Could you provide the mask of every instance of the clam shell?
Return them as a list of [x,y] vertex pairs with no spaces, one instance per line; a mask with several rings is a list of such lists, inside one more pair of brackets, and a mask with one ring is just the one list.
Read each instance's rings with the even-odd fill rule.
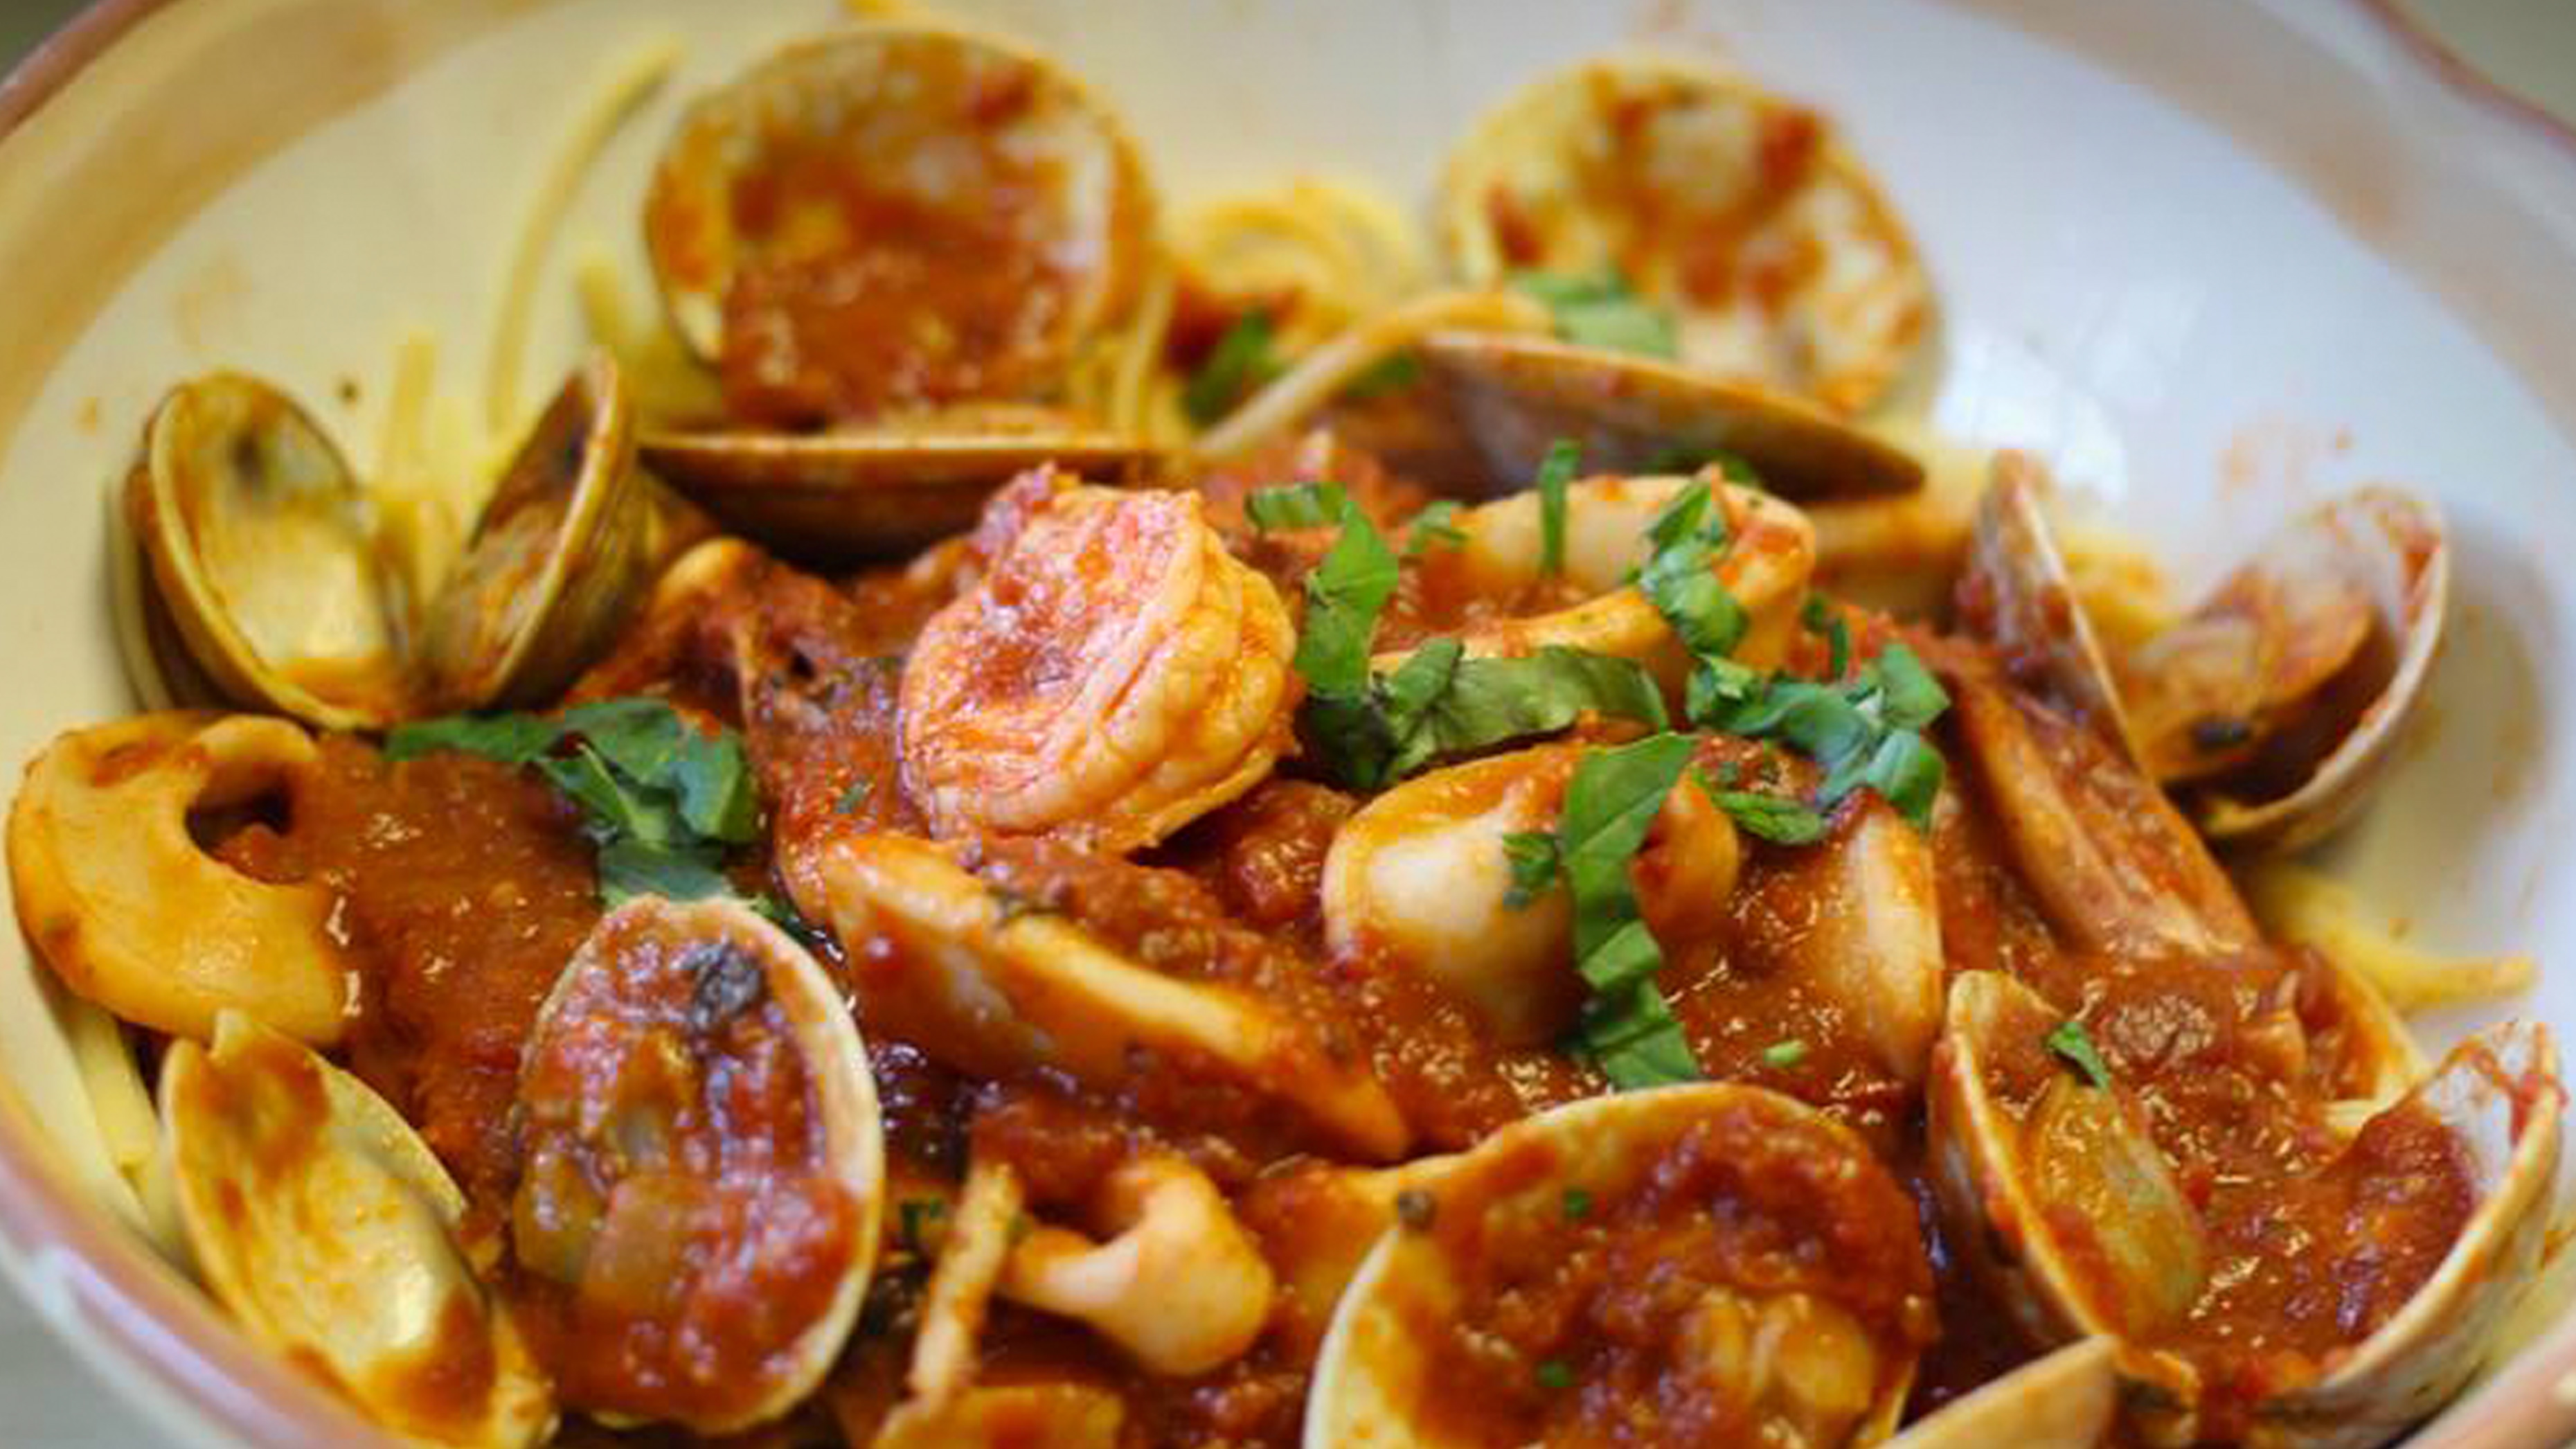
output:
[[1459,428],[1479,451],[1490,477],[1515,486],[1536,474],[1550,446],[1559,438],[1580,442],[1587,470],[1638,473],[1669,471],[1676,453],[1724,452],[1740,456],[1781,496],[1801,500],[1872,497],[1912,491],[1925,477],[1921,462],[1806,399],[1761,383],[1730,380],[1652,358],[1515,333],[1445,330],[1427,335],[1417,348],[1427,371],[1445,392]]
[[2042,464],[2028,454],[2008,450],[1996,454],[1975,520],[1966,572],[1959,589],[1964,626],[1997,650],[2012,669],[2016,682],[2065,709],[2112,741],[2130,761],[2142,759],[2114,672],[2075,591],[2044,506],[2049,482]]
[[201,1278],[251,1337],[336,1389],[388,1429],[420,1442],[514,1447],[541,1441],[553,1426],[552,1394],[518,1338],[512,1319],[481,1288],[456,1235],[466,1206],[460,1193],[402,1116],[355,1078],[237,1012],[218,1021],[211,1049],[180,1040],[163,1063],[158,1095],[181,1219]]
[[2117,1408],[2119,1384],[2114,1341],[2098,1337],[2083,1339],[2034,1360],[1994,1380],[1915,1423],[1886,1444],[1889,1449],[2094,1449],[2108,1441]]
[[[2295,851],[2323,837],[2352,816],[2383,776],[2425,688],[2445,630],[2451,559],[2444,517],[2432,501],[2394,489],[2375,486],[2347,494],[2317,509],[2268,542],[2247,569],[2276,580],[2283,589],[2297,589],[2302,572],[2329,575],[2359,586],[2369,601],[2378,648],[2366,646],[2350,666],[2369,702],[2292,790],[2269,798],[2241,799],[2214,787],[2196,805],[2203,833],[2235,850]],[[2331,682],[2325,688],[2339,692],[2348,686]]]
[[784,557],[814,566],[841,567],[902,555],[972,527],[989,497],[1011,478],[1048,463],[1089,478],[1116,478],[1139,472],[1155,455],[1150,445],[1109,432],[1065,424],[1039,430],[939,426],[887,427],[808,434],[741,432],[670,433],[646,437],[641,448],[645,464],[715,516],[725,527]]
[[[1764,1123],[1773,1134],[1796,1132],[1835,1154],[1840,1171],[1879,1179],[1891,1194],[1898,1191],[1860,1140],[1799,1102],[1756,1088],[1732,1084],[1695,1084],[1586,1099],[1513,1124],[1442,1168],[1426,1187],[1429,1221],[1391,1227],[1380,1238],[1341,1297],[1316,1366],[1302,1435],[1307,1449],[1443,1449],[1474,1443],[1424,1407],[1428,1364],[1420,1326],[1425,1318],[1458,1310],[1460,1258],[1507,1221],[1568,1225],[1609,1216],[1634,1194],[1647,1192],[1674,1145],[1702,1123],[1738,1116]],[[1892,1431],[1914,1377],[1915,1351],[1911,1345],[1874,1342],[1878,1370],[1868,1406],[1840,1442],[1871,1443]],[[1829,1256],[1852,1250],[1847,1236],[1800,1246]],[[1797,1209],[1786,1195],[1772,1195],[1756,1211],[1793,1214]],[[1584,1195],[1580,1214],[1569,1208],[1569,1190]],[[1820,1224],[1830,1213],[1822,1203],[1811,1205]],[[1790,1354],[1808,1343],[1793,1333]]]
[[429,694],[438,708],[526,707],[552,700],[609,641],[649,587],[656,529],[654,492],[635,465],[631,404],[619,372],[604,353],[594,353],[557,393],[524,439],[480,515],[462,556],[445,577],[425,616],[419,649]]
[[219,371],[176,386],[155,409],[123,491],[128,523],[144,552],[159,601],[193,663],[231,705],[284,713],[325,728],[379,728],[404,714],[410,693],[401,662],[399,618],[382,580],[375,508],[341,456],[313,419],[285,394],[245,374]]
[[689,108],[660,158],[645,206],[644,232],[656,276],[678,332],[703,357],[724,353],[727,294],[748,266],[761,262],[811,263],[857,246],[866,225],[900,229],[900,248],[924,251],[987,222],[996,196],[1016,197],[1007,240],[1025,249],[1037,273],[1055,283],[1055,304],[1026,312],[1003,330],[1040,392],[1057,382],[1081,342],[1113,318],[1139,285],[1150,242],[1151,197],[1135,148],[1113,116],[1083,85],[1046,59],[985,36],[918,22],[858,24],[785,48]]
[[[750,1368],[715,1384],[668,1364],[650,1402],[621,1399],[580,1374],[559,1373],[568,1403],[623,1421],[665,1417],[701,1434],[725,1434],[782,1416],[815,1389],[852,1330],[872,1271],[883,1205],[885,1170],[881,1119],[863,1042],[831,979],[802,947],[735,899],[682,903],[642,896],[609,913],[575,954],[540,1009],[524,1053],[518,1105],[528,1166],[512,1210],[517,1259],[571,1334],[618,1333],[699,1297],[704,1275],[734,1275],[789,1226],[809,1229],[796,1243],[802,1269],[831,1285],[799,1318],[783,1307],[750,1319],[723,1314],[660,1328],[651,1342],[687,1338],[680,1359],[716,1352]],[[780,1126],[773,1111],[735,1119],[715,1094],[737,1090],[777,1093],[781,1059],[802,1068],[803,1105]],[[727,1194],[726,1223],[765,1223],[749,1241],[705,1239],[706,1213],[669,1205],[706,1202],[709,1189]],[[670,1141],[690,1125],[723,1138],[720,1151]],[[657,1306],[638,1307],[627,1273],[658,1287]],[[840,1203],[841,1216],[814,1227],[825,1202]],[[774,1004],[783,1030],[772,1031],[763,1009]]]
[[[2513,1022],[2471,1038],[2388,1112],[2426,1112],[2449,1132],[2466,1167],[2477,1204],[2439,1266],[2394,1315],[2311,1382],[2277,1390],[2255,1402],[2245,1443],[2267,1449],[2354,1449],[2383,1442],[2437,1409],[2476,1371],[2540,1258],[2561,1145],[2562,1088],[2546,1028]],[[2152,1274],[2188,1273],[2198,1257],[2195,1232],[2160,1231],[2152,1216],[2051,1212],[2037,1200],[2020,1136],[1988,1079],[1989,1043],[2017,1036],[2035,1042],[2061,1018],[2026,988],[1995,973],[1972,973],[1956,981],[1930,1099],[1930,1144],[1939,1199],[1970,1265],[1997,1283],[2022,1329],[2044,1343],[2082,1334],[2124,1334],[2119,1364],[2131,1426],[2151,1443],[2189,1444],[2200,1434],[2201,1373],[2181,1356],[2152,1346],[2154,1331],[2136,1298],[2108,1297],[2077,1264],[2104,1261],[2102,1243],[2127,1239],[2148,1250],[2132,1257]],[[2088,1243],[2067,1237],[2077,1221],[2087,1223]]]
[[1615,267],[1645,297],[1678,313],[1680,360],[1696,371],[1749,379],[1807,395],[1839,411],[1857,411],[1878,398],[1916,350],[1932,315],[1931,289],[1904,226],[1873,180],[1820,117],[1712,65],[1666,53],[1599,58],[1540,80],[1505,100],[1480,121],[1449,159],[1438,203],[1443,244],[1454,271],[1471,283],[1491,283],[1520,268],[1588,274]]

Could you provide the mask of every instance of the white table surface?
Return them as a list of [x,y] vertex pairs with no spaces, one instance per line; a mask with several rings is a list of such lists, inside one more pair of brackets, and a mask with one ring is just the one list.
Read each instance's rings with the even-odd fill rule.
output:
[[[10,1449],[145,1449],[165,1441],[129,1410],[111,1398],[95,1376],[62,1347],[5,1285],[0,1287],[0,1445]],[[2410,7],[2458,51],[2508,85],[2576,121],[2576,0],[2406,0]],[[0,58],[17,56],[80,7],[78,0],[0,0]]]

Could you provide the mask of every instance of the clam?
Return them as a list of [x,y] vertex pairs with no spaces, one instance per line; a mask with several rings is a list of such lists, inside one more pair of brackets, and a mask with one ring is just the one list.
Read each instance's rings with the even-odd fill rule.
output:
[[814,566],[844,567],[903,554],[970,528],[990,496],[1012,477],[1049,463],[1085,477],[1124,478],[1142,471],[1155,455],[1144,443],[1047,410],[982,409],[812,433],[717,430],[650,434],[641,445],[645,465],[707,509],[729,531],[758,541],[776,554]]
[[1311,1448],[1605,1442],[1629,1405],[1653,1402],[1670,1442],[1845,1446],[1884,1438],[1900,1415],[1921,1346],[1931,1337],[1931,1275],[1910,1200],[1857,1137],[1802,1103],[1753,1087],[1704,1083],[1584,1100],[1508,1126],[1397,1202],[1398,1224],[1384,1233],[1341,1298],[1312,1380],[1302,1441]]
[[630,402],[620,374],[604,353],[596,353],[559,389],[518,449],[480,514],[462,555],[447,572],[424,617],[418,653],[428,705],[434,710],[530,706],[553,699],[612,638],[649,586],[656,559],[654,489],[636,466]]
[[1824,407],[1767,383],[1725,378],[1653,358],[1522,334],[1461,330],[1430,333],[1416,349],[1454,414],[1454,428],[1475,450],[1489,477],[1519,481],[1534,476],[1555,439],[1581,442],[1586,465],[1607,472],[1652,472],[1670,468],[1673,458],[1733,454],[1756,470],[1766,487],[1798,500],[1867,498],[1909,492],[1924,481],[1923,465],[1911,455],[1851,425]]
[[2117,1403],[2116,1345],[2111,1339],[2085,1338],[2033,1360],[1918,1421],[1888,1443],[1888,1449],[1986,1449],[2007,1444],[2015,1449],[2094,1449],[2110,1440]]
[[2218,1280],[2223,1256],[2124,1087],[2084,1084],[2055,1060],[2045,1042],[2064,1017],[2023,986],[1999,974],[1976,972],[1955,981],[1929,1099],[1934,1182],[1963,1253],[1998,1286],[2021,1328],[2043,1343],[2091,1333],[2117,1336],[2131,1426],[2153,1443],[2182,1444],[2213,1433],[2268,1447],[2376,1445],[2428,1414],[2459,1388],[2491,1349],[2494,1331],[2538,1263],[2559,1150],[2562,1095],[2546,1030],[2516,1023],[2470,1038],[2421,1086],[2368,1119],[2317,1176],[2350,1180],[2358,1202],[2385,1202],[2404,1195],[2422,1142],[2461,1169],[2471,1209],[2438,1265],[2366,1338],[2310,1360],[2304,1376],[2279,1371],[2254,1399],[2212,1422],[2213,1387],[2181,1340],[2197,1305]]
[[124,490],[124,510],[155,587],[124,608],[128,663],[147,693],[184,694],[199,675],[227,703],[289,715],[327,729],[377,729],[424,712],[537,702],[557,694],[624,621],[670,541],[658,491],[636,470],[627,393],[613,365],[599,355],[575,372],[537,422],[483,508],[470,540],[423,608],[408,596],[386,521],[315,422],[280,391],[242,374],[216,373],[176,387],[155,412]]
[[237,1011],[267,1028],[318,1046],[339,1041],[353,1000],[354,966],[335,927],[336,897],[322,884],[258,880],[211,854],[191,830],[194,822],[281,796],[288,800],[320,769],[317,747],[301,727],[275,718],[164,711],[72,732],[57,739],[30,766],[11,808],[7,839],[11,881],[21,923],[39,954],[71,991],[135,1023],[202,1042],[210,1038],[220,1014]]
[[555,1418],[551,1393],[508,1314],[483,1290],[458,1238],[465,1200],[431,1153],[395,1110],[355,1078],[238,1012],[223,1013],[209,1048],[184,1040],[173,1045],[161,1068],[159,1103],[180,1216],[199,1275],[249,1336],[335,1389],[388,1429],[415,1442],[516,1447],[545,1439]]
[[2273,536],[2182,622],[2149,641],[2127,662],[2126,699],[2141,751],[2161,781],[2188,794],[2204,833],[2234,847],[2292,851],[2318,839],[2349,818],[2384,771],[2431,670],[2446,620],[2450,556],[2444,519],[2432,502],[2391,488],[2371,486],[2328,501]]
[[664,1420],[713,1436],[780,1417],[816,1387],[853,1328],[874,1261],[884,1191],[883,1133],[863,1045],[832,981],[796,942],[735,900],[677,903],[645,896],[613,910],[582,944],[541,1007],[525,1050],[518,1097],[524,1170],[510,1211],[520,1310],[567,1403],[618,1421]]
[[1875,402],[1917,349],[1932,314],[1930,287],[1906,230],[1876,184],[1821,117],[1718,68],[1678,56],[1637,54],[1598,59],[1540,80],[1509,98],[1483,118],[1449,160],[1438,200],[1442,242],[1452,268],[1469,283],[1492,283],[1528,269],[1566,275],[1614,274],[1679,319],[1672,342],[1679,362],[1694,372],[1767,384],[1850,414]]
[[730,426],[648,439],[646,461],[730,526],[788,556],[837,564],[904,551],[967,525],[988,494],[1013,475],[1048,461],[1082,472],[1128,471],[1149,448],[1056,409],[1082,346],[1111,326],[1138,290],[1150,254],[1152,201],[1138,156],[1118,122],[1078,81],[1039,57],[959,29],[873,22],[787,48],[691,107],[658,163],[643,218],[650,257],[677,331],[722,373]]
[[2186,804],[2204,835],[2238,850],[2292,851],[2314,842],[2351,817],[2383,774],[2429,675],[2446,619],[2449,569],[2446,527],[2435,505],[2390,487],[2365,488],[2329,501],[2272,538],[2192,613],[2114,663],[2079,603],[2044,507],[2046,480],[2035,460],[2008,451],[1997,456],[1976,525],[1959,600],[1967,627],[1999,648],[2021,681],[2094,726]]
[[124,506],[162,604],[194,664],[231,704],[280,712],[329,728],[377,728],[403,716],[411,690],[400,661],[404,601],[389,596],[379,551],[380,522],[369,496],[317,423],[282,392],[244,374],[218,371],[177,387],[154,410],[124,488]]

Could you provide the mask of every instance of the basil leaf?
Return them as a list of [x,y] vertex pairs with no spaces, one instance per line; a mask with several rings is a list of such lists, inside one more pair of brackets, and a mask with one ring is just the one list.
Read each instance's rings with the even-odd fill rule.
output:
[[1547,306],[1558,337],[1570,343],[1669,359],[1678,357],[1677,335],[1671,315],[1637,295],[1615,271],[1581,274],[1523,271],[1511,277],[1511,286]]
[[618,838],[602,844],[597,857],[603,903],[612,909],[639,895],[656,895],[679,902],[730,896],[734,888],[719,869],[720,853],[715,847],[656,844],[633,838]]
[[1830,651],[1826,678],[1830,681],[1839,681],[1847,671],[1851,655],[1851,639],[1848,624],[1839,611],[1821,595],[1811,594],[1802,607],[1801,620],[1805,629],[1826,639]]
[[1505,897],[1506,906],[1515,910],[1524,909],[1554,885],[1563,871],[1556,835],[1545,831],[1525,831],[1507,834],[1502,844],[1511,878]]
[[1254,311],[1240,316],[1231,324],[1184,387],[1181,405],[1192,422],[1205,427],[1221,418],[1254,389],[1282,370],[1273,352],[1274,327],[1266,312]]
[[1408,349],[1389,354],[1356,374],[1344,387],[1341,393],[1342,400],[1364,402],[1409,388],[1421,380],[1422,368],[1419,356]]
[[1403,551],[1404,559],[1415,558],[1436,544],[1449,547],[1463,546],[1467,536],[1453,521],[1461,506],[1453,500],[1440,500],[1427,506],[1416,515],[1408,530]]
[[383,750],[387,759],[400,762],[441,750],[472,754],[510,765],[524,765],[549,751],[560,737],[560,728],[552,721],[530,714],[512,713],[495,715],[461,715],[399,725],[388,733]]
[[1824,837],[1829,822],[1819,811],[1801,801],[1758,792],[1722,790],[1711,793],[1711,798],[1738,827],[1762,840],[1781,845],[1806,845]]
[[2113,1085],[2111,1072],[2079,1020],[2069,1018],[2050,1031],[2045,1039],[2046,1046],[2064,1061],[2078,1070],[2097,1088],[2107,1090]]
[[1631,661],[1561,646],[1546,646],[1527,658],[1466,659],[1456,638],[1434,638],[1417,647],[1400,667],[1351,695],[1311,691],[1300,713],[1300,728],[1334,777],[1358,790],[1384,789],[1437,759],[1519,739],[1557,733],[1589,713],[1635,720],[1661,731],[1668,722],[1660,692],[1642,668]]
[[1679,1022],[1652,979],[1637,982],[1622,994],[1594,997],[1578,1026],[1579,1042],[1618,1089],[1631,1090],[1698,1081],[1703,1075]]
[[1917,731],[1931,724],[1950,706],[1948,695],[1907,645],[1898,642],[1888,644],[1874,662],[1883,703],[1882,717],[1892,729]]
[[1742,455],[1718,446],[1675,443],[1664,446],[1649,456],[1640,471],[1645,474],[1697,474],[1712,465],[1718,467],[1725,480],[1731,484],[1766,492],[1771,491],[1761,476]]
[[1534,484],[1540,499],[1541,521],[1541,574],[1560,577],[1563,573],[1568,511],[1568,488],[1582,464],[1580,444],[1568,439],[1558,439],[1549,446]]
[[1907,730],[1887,734],[1861,771],[1860,780],[1879,794],[1916,828],[1929,830],[1931,812],[1946,773],[1944,758],[1917,733]]
[[1336,482],[1312,481],[1264,487],[1246,497],[1246,514],[1258,529],[1319,527],[1338,524],[1352,506],[1345,490]]
[[584,745],[569,755],[549,756],[537,762],[537,768],[557,790],[583,808],[589,817],[585,829],[600,843],[629,838],[657,848],[679,842],[684,833],[673,809],[667,804],[619,779],[596,750]]
[[1809,1048],[1802,1039],[1791,1038],[1775,1043],[1764,1049],[1763,1058],[1766,1065],[1782,1069],[1794,1067],[1806,1058]]
[[1331,548],[1305,581],[1307,607],[1293,663],[1312,690],[1329,695],[1357,695],[1368,687],[1370,644],[1380,612],[1397,587],[1399,563],[1373,525],[1344,497],[1339,510],[1340,532]]
[[1410,737],[1421,727],[1427,715],[1454,684],[1465,646],[1455,638],[1434,638],[1417,647],[1399,667],[1380,681],[1378,693],[1382,712],[1391,737],[1400,740]]

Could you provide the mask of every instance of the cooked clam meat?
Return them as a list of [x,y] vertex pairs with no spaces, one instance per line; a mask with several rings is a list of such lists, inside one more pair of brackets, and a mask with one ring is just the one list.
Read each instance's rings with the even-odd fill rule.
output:
[[928,623],[904,666],[902,740],[905,777],[941,834],[1046,833],[1113,853],[1152,844],[1259,781],[1289,741],[1292,636],[1287,612],[1271,582],[1230,555],[1193,494],[1076,486],[1042,495],[978,584]]
[[877,1102],[857,1032],[828,979],[800,946],[737,902],[680,904],[645,896],[608,915],[565,969],[528,1042],[519,1098],[524,1169],[509,1211],[519,1310],[568,1405],[626,1420],[667,1420],[712,1435],[780,1417],[814,1389],[855,1322],[873,1262],[884,1170]]

